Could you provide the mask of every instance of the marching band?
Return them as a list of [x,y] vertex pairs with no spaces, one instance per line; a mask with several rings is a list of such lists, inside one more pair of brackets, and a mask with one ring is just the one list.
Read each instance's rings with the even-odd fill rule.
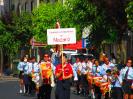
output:
[[[49,53],[45,53],[42,61],[38,63],[36,62],[35,57],[33,57],[29,60],[25,58],[24,58],[22,62],[20,62],[18,66],[18,70],[20,70],[20,93],[22,93],[22,87],[23,83],[25,85],[23,93],[28,94],[32,94],[32,90],[35,90],[33,91],[38,97],[38,99],[50,99],[52,87],[56,87],[56,93],[55,91],[56,99],[65,99],[64,95],[66,95],[66,99],[70,99],[70,80],[73,76],[74,85],[76,93],[79,95],[79,94],[87,96],[91,99],[133,99],[133,64],[131,59],[127,59],[127,65],[120,70],[119,71],[116,65],[109,61],[109,58],[106,56],[102,57],[102,61],[101,59],[98,60],[93,57],[90,58],[86,57],[76,57],[76,60],[74,64],[68,63],[65,55],[63,61],[66,61],[62,64],[59,64],[55,67],[51,62]],[[68,87],[66,89],[65,85],[66,86]],[[56,82],[56,86],[55,85]]]

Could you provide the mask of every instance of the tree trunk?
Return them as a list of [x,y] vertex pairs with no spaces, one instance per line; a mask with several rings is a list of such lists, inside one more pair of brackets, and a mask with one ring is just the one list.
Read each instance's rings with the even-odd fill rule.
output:
[[13,58],[10,54],[9,59],[9,66],[10,72],[12,72],[14,68],[13,67]]
[[3,51],[1,47],[0,50],[0,77],[3,73]]
[[121,43],[122,55],[121,57],[124,59],[122,59],[124,64],[126,63],[127,54],[126,51],[127,46],[126,45],[126,40],[122,40]]
[[117,43],[117,55],[118,63],[122,63],[122,64],[126,63],[127,54],[126,53],[126,41],[125,40],[121,40],[121,41]]

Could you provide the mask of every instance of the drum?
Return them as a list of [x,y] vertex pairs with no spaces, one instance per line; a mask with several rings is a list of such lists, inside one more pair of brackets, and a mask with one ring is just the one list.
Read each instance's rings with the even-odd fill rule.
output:
[[93,77],[93,84],[94,84],[99,87],[100,87],[101,83],[100,80],[103,78],[101,77]]
[[110,83],[108,82],[102,82],[100,86],[100,89],[102,93],[102,95],[103,95],[107,94],[105,93],[109,91],[109,87]]

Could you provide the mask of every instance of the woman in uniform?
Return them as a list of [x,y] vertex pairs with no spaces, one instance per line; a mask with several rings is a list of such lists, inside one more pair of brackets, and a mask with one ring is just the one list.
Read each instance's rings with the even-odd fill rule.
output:
[[56,91],[55,92],[56,99],[70,99],[70,93],[71,79],[73,75],[73,72],[72,67],[68,62],[67,64],[67,59],[66,54],[63,54],[63,57],[59,57],[61,58],[59,59],[63,61],[60,63],[63,63],[56,66],[55,75],[57,79]]

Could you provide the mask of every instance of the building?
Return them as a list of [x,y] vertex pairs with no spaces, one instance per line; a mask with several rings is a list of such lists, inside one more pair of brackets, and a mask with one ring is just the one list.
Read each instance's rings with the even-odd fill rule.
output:
[[13,11],[17,13],[21,13],[23,11],[31,12],[33,9],[34,8],[38,6],[39,4],[39,0],[5,0],[4,5],[5,12],[9,12]]
[[4,1],[2,0],[0,0],[0,16],[4,11]]
[[0,15],[6,13],[13,11],[20,14],[23,10],[24,11],[31,12],[34,8],[38,7],[41,2],[47,3],[51,2],[52,3],[56,2],[60,2],[64,3],[65,0],[0,0]]

